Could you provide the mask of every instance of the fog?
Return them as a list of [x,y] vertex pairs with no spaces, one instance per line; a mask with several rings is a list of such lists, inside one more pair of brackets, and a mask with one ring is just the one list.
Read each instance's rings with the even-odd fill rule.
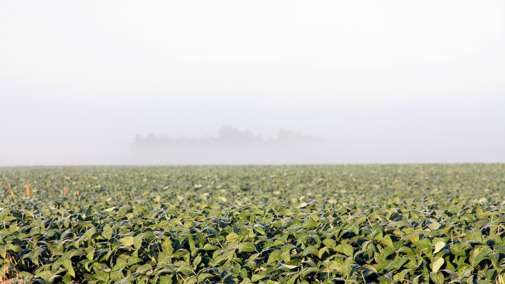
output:
[[[505,4],[501,1],[426,1],[415,3],[401,1],[319,2],[287,1],[256,1],[252,2],[220,1],[163,2],[103,1],[70,2],[66,1],[0,2],[0,166],[65,165],[294,164],[431,163],[505,163]],[[262,138],[253,143],[222,139],[219,131],[225,126]],[[138,150],[138,137],[153,137],[179,143],[147,143]],[[297,140],[280,140],[279,132],[299,135]],[[301,136],[315,138],[310,143],[300,142]]]

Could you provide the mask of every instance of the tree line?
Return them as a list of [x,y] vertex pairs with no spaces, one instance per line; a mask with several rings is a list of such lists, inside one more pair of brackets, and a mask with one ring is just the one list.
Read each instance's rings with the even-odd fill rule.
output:
[[275,138],[270,137],[265,139],[262,134],[256,134],[248,130],[241,130],[231,126],[223,126],[218,131],[216,136],[209,136],[197,138],[181,137],[170,137],[166,135],[160,136],[156,136],[150,133],[145,136],[137,135],[132,146],[135,148],[146,148],[159,147],[182,146],[231,146],[235,145],[240,146],[279,146],[290,145],[297,146],[323,143],[325,141],[322,138],[304,135],[299,132],[294,132],[287,130],[280,130]]

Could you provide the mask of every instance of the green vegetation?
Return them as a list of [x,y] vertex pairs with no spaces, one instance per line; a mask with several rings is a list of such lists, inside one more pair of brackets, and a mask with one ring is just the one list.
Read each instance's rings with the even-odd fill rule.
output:
[[119,167],[0,168],[0,179],[5,185],[0,197],[0,267],[3,279],[12,278],[23,279],[38,283],[328,283],[501,283],[505,274],[505,164],[468,164],[461,165],[293,166]]

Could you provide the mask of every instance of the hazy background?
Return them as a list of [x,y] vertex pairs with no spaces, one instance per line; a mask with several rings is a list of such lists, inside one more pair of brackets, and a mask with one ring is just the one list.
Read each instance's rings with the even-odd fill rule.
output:
[[[136,164],[131,147],[136,135],[157,135],[199,137],[215,134],[222,125],[229,125],[269,137],[284,129],[324,138],[329,146],[319,149],[317,154],[301,153],[295,160],[265,159],[256,163],[420,163],[505,162],[505,1],[150,1],[1,1],[0,6],[0,165]],[[221,160],[207,160],[188,157],[187,163],[248,163],[238,157],[225,157]]]

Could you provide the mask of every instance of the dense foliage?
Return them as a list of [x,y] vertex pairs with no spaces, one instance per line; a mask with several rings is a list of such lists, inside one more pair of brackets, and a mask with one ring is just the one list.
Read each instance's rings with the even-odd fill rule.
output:
[[0,198],[0,267],[3,278],[25,279],[37,283],[328,283],[476,283],[500,283],[505,275],[505,209],[503,205],[505,190],[505,164],[468,164],[461,165],[293,166],[122,167],[0,168],[0,179],[5,185]]

